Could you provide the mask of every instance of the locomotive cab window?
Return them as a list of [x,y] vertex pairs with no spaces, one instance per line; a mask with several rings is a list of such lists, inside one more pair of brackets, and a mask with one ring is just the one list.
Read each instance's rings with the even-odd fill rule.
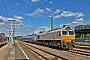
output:
[[68,35],[68,32],[66,31],[62,31],[62,35]]
[[69,35],[74,35],[74,32],[73,31],[69,31]]

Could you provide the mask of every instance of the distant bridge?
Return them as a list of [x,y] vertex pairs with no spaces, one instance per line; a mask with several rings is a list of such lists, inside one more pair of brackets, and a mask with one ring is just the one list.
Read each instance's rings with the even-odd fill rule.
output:
[[75,28],[75,33],[90,33],[90,25],[81,25],[76,27]]

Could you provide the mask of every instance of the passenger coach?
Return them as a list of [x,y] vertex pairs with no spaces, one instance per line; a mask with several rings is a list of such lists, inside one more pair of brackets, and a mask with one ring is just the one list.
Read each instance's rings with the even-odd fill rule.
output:
[[8,42],[5,41],[7,41],[6,38],[5,34],[4,33],[0,33],[0,45],[2,45]]

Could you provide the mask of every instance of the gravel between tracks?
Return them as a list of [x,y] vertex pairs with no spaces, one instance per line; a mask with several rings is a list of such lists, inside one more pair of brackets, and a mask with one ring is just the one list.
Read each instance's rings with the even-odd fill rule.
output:
[[58,54],[60,56],[68,59],[70,60],[74,59],[72,60],[90,60],[90,57],[83,56],[72,53],[61,50],[49,48],[47,47],[34,44],[26,43],[31,45],[39,48],[42,49],[51,53]]

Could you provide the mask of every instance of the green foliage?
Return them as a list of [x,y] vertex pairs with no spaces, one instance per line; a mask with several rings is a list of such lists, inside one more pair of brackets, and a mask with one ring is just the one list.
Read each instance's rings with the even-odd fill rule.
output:
[[[85,33],[82,32],[80,33],[76,33],[75,37],[78,38],[90,38],[90,33],[85,32],[87,33],[83,32]],[[88,25],[80,25],[75,27],[75,28],[79,28],[83,26],[88,26],[89,28],[90,24],[86,24]]]
[[82,33],[78,34],[75,34],[75,37],[78,38],[90,38],[90,33],[84,34],[85,33],[81,34]]
[[90,45],[90,43],[80,42],[75,42],[76,45]]
[[88,39],[90,36],[90,34],[85,35],[87,36]]
[[80,38],[80,34],[75,34],[76,39],[77,38]]
[[22,36],[18,36],[17,35],[16,40],[20,40],[18,39],[22,37]]

